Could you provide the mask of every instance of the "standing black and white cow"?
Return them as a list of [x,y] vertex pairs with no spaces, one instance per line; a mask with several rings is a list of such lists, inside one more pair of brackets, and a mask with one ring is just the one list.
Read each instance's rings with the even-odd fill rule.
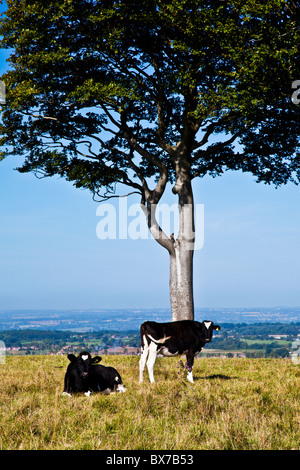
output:
[[197,321],[184,320],[165,323],[159,323],[152,321],[147,321],[141,325],[140,331],[141,333],[141,356],[139,364],[140,370],[140,382],[143,382],[143,374],[146,362],[149,374],[150,382],[153,383],[154,379],[153,371],[156,358],[158,353],[164,356],[176,356],[185,354],[187,358],[187,367],[188,371],[187,378],[192,384],[194,382],[192,372],[194,359],[200,352],[207,343],[211,342],[213,330],[220,331],[220,326],[216,325],[211,321],[204,321],[201,323]]
[[82,351],[77,357],[73,354],[69,354],[68,357],[70,363],[65,374],[63,395],[71,395],[75,393],[81,392],[88,396],[93,392],[110,393],[115,392],[124,392],[125,388],[123,384],[120,375],[117,370],[111,367],[107,367],[98,364],[101,360],[100,356],[91,357],[90,353],[86,351]]

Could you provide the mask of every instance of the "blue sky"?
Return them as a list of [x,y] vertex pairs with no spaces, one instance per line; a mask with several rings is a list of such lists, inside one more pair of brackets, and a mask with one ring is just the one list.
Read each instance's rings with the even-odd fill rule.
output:
[[[169,266],[168,254],[153,240],[99,240],[96,235],[96,228],[100,218],[96,216],[97,204],[93,202],[89,192],[76,189],[69,183],[57,178],[38,180],[31,174],[22,175],[13,170],[17,162],[8,159],[0,163],[0,309],[137,308],[169,308],[168,286]],[[299,218],[300,196],[299,188],[291,185],[277,189],[253,183],[251,175],[228,173],[218,179],[204,178],[194,185],[195,201],[204,205],[205,214],[204,245],[202,249],[195,252],[194,266],[195,270],[195,303],[197,307],[212,307],[293,306],[300,305],[299,292],[300,258],[300,223]],[[165,202],[173,203],[171,196],[166,196]],[[138,202],[133,195],[128,203]]]
[[[18,165],[18,159],[6,159],[0,163],[0,309],[78,309],[101,308],[169,308],[169,262],[167,252],[153,240],[99,240],[96,235],[96,229],[99,218],[96,214],[98,204],[93,201],[90,192],[76,189],[69,183],[57,178],[39,180],[31,174],[20,174],[12,169]],[[194,263],[194,287],[196,307],[247,307],[300,306],[299,284],[300,274],[300,188],[292,185],[277,188],[256,183],[251,175],[228,171],[223,177],[198,179],[194,184],[195,203],[204,204],[205,219],[203,248],[195,252]],[[177,201],[169,189],[163,202],[173,204]],[[0,51],[0,71],[4,72],[6,52]],[[140,202],[134,195],[129,198],[128,204]]]

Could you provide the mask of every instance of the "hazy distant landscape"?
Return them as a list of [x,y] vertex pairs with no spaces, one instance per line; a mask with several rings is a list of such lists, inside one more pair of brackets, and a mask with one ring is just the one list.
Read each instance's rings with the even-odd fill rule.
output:
[[[145,320],[170,321],[171,315],[169,310],[136,310],[118,309],[120,310],[81,310],[59,311],[1,311],[0,316],[0,341],[4,342],[7,354],[19,355],[60,354],[77,353],[81,350],[86,349],[94,354],[109,354],[138,355],[140,351],[140,338],[139,327]],[[265,357],[289,358],[296,344],[299,349],[300,333],[300,309],[276,308],[272,309],[202,309],[196,311],[196,319],[200,321],[209,320],[217,322],[221,327],[220,332],[215,332],[212,342],[206,346],[201,354],[220,357],[245,357],[252,358]]]
[[[146,320],[152,320],[160,322],[171,321],[171,313],[169,309],[100,309],[98,310],[5,310],[0,311],[0,330],[32,329],[89,332],[105,330],[127,331],[128,330],[138,330],[141,324]],[[221,323],[244,323],[248,324],[260,322],[265,323],[275,322],[290,323],[300,322],[300,307],[291,308],[285,307],[275,307],[273,308],[223,308],[204,308],[195,310],[195,319],[200,321],[209,320]]]

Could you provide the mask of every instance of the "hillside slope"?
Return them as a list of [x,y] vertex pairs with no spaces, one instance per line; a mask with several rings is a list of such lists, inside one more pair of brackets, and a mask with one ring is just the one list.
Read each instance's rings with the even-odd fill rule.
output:
[[151,385],[146,374],[142,387],[138,383],[138,357],[114,356],[103,357],[102,364],[115,366],[119,371],[128,389],[126,393],[107,396],[99,395],[66,397],[62,396],[64,374],[68,363],[66,356],[21,356],[6,358],[6,364],[0,364],[0,449],[79,449],[136,450],[140,449],[163,450],[222,449],[299,449],[300,437],[300,368],[290,360],[274,359],[233,359],[197,358],[194,367],[195,384],[186,383],[178,358],[158,359],[155,368],[156,383]]

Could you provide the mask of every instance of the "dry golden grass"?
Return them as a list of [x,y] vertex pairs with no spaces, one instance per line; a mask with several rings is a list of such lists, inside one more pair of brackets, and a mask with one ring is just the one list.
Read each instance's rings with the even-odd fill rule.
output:
[[128,390],[122,394],[66,397],[62,396],[64,374],[68,363],[67,357],[58,356],[6,357],[6,364],[0,365],[0,449],[77,449],[136,450],[141,449],[160,450],[225,449],[270,449],[300,449],[300,386],[300,368],[289,360],[265,359],[230,359],[200,358],[196,360],[194,369],[195,385],[188,383],[178,371],[178,358],[158,359],[155,368],[156,384],[150,384],[146,372],[144,384],[138,385],[138,357],[112,356],[103,357],[103,364],[114,366],[118,369]]

